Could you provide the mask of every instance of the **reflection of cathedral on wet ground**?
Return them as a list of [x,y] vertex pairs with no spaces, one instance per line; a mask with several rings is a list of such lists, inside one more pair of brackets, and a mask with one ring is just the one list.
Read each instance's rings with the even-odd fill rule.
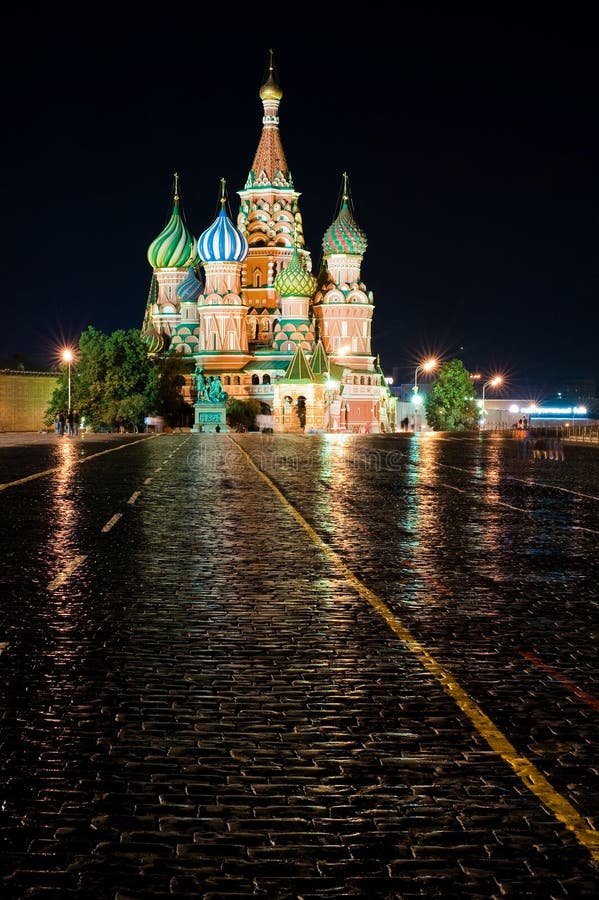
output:
[[229,216],[225,181],[221,179],[220,212],[196,242],[184,220],[176,174],[171,218],[147,250],[153,272],[142,332],[151,356],[177,352],[190,361],[186,397],[192,403],[196,396],[194,370],[219,377],[229,397],[258,399],[278,431],[324,430],[347,431],[391,431],[393,403],[379,364],[371,352],[372,294],[361,280],[361,265],[367,244],[365,235],[354,219],[347,177],[344,173],[341,207],[322,240],[323,259],[317,278],[312,274],[310,254],[305,247],[299,200],[280,139],[278,111],[282,96],[271,57],[267,78],[259,92],[264,111],[261,136],[244,189],[239,191],[240,207],[235,225]]

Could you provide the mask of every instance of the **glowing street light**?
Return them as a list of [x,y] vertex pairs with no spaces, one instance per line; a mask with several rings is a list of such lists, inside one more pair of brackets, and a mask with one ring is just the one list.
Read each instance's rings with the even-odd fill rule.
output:
[[414,430],[416,430],[416,423],[418,407],[422,404],[422,399],[418,393],[419,388],[418,385],[418,376],[420,372],[430,373],[438,364],[438,360],[434,358],[429,358],[429,359],[418,365],[415,370],[414,379],[413,396],[412,400],[416,408],[414,418]]
[[68,406],[67,413],[71,408],[71,364],[73,360],[74,355],[71,349],[67,348],[62,352],[62,358],[64,362],[68,364]]
[[335,393],[339,386],[338,382],[330,378],[330,374],[325,383],[327,408],[327,431],[331,432],[331,406]]
[[485,423],[485,417],[486,413],[485,408],[485,393],[487,387],[498,387],[503,381],[502,376],[498,375],[483,383],[482,394],[482,400],[481,413],[483,420],[483,427]]
[[421,372],[430,373],[438,364],[438,360],[431,358],[416,367],[415,371],[414,382],[414,394],[416,395],[418,392],[418,374]]

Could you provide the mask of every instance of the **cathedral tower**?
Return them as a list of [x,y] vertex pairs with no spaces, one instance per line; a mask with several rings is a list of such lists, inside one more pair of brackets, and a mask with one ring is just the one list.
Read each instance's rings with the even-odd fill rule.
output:
[[189,268],[196,260],[195,240],[185,223],[181,208],[179,190],[179,177],[175,172],[173,199],[171,215],[165,227],[148,247],[147,258],[153,270],[152,280],[144,324],[144,333],[149,343],[155,339],[150,336],[153,331],[161,337],[161,349],[165,349],[176,327],[181,320],[179,300],[176,293],[178,285],[186,278]]
[[247,240],[249,248],[242,275],[242,292],[249,308],[248,320],[249,336],[255,346],[272,347],[274,326],[281,313],[274,279],[289,262],[296,244],[298,254],[304,258],[304,267],[310,271],[310,256],[304,249],[303,227],[298,205],[299,193],[295,190],[282,145],[279,129],[279,107],[283,94],[276,77],[272,50],[267,77],[259,92],[263,106],[262,133],[244,189],[238,192],[241,200],[237,225]]
[[199,347],[195,358],[206,370],[239,370],[250,360],[245,322],[248,307],[240,294],[241,267],[248,251],[247,241],[242,233],[233,225],[226,212],[225,180],[221,178],[220,212],[210,227],[203,232],[198,240],[198,254],[204,266],[205,276],[204,292],[198,297],[199,313]]
[[374,360],[371,350],[371,322],[374,308],[372,292],[367,292],[364,284],[361,280],[361,264],[367,245],[366,237],[363,231],[356,223],[350,209],[348,178],[344,172],[341,208],[337,217],[325,233],[323,240],[324,265],[319,289],[314,298],[314,311],[325,350],[332,360],[350,368],[372,371]]

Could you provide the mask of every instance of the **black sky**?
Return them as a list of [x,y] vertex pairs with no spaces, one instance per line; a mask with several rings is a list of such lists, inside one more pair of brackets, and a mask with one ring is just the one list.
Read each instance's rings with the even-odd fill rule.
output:
[[397,25],[381,22],[376,30],[353,20],[342,32],[332,24],[274,30],[260,24],[235,31],[195,24],[192,15],[175,28],[142,21],[124,22],[108,16],[88,21],[12,14],[6,33],[3,160],[4,294],[0,355],[24,352],[45,363],[60,340],[74,340],[90,324],[104,331],[141,326],[151,274],[145,251],[169,218],[173,172],[178,170],[186,219],[196,238],[216,215],[220,177],[226,177],[233,215],[260,137],[262,109],[258,94],[272,46],[284,96],[279,110],[282,141],[300,200],[307,242],[316,270],[323,233],[336,213],[343,170],[348,172],[356,219],[369,238],[361,274],[375,298],[373,345],[385,370],[409,381],[422,354],[433,352],[462,359],[471,370],[506,373],[513,385],[547,384],[560,377],[599,379],[598,150],[597,36],[591,19],[564,9],[558,16],[398,14]]

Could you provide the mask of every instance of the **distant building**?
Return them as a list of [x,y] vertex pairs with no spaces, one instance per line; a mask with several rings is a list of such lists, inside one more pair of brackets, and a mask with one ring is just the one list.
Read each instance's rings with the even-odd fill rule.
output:
[[311,255],[305,245],[299,199],[286,159],[279,130],[279,107],[283,94],[276,77],[271,56],[268,78],[258,92],[263,106],[262,132],[244,188],[238,191],[240,203],[235,222],[228,216],[225,183],[221,178],[220,212],[196,240],[184,220],[176,175],[170,220],[149,246],[147,255],[152,274],[142,332],[150,356],[161,358],[175,352],[187,362],[185,399],[193,403],[207,378],[219,379],[226,394],[237,399],[257,399],[275,431],[391,431],[394,405],[377,357],[371,351],[371,335],[374,301],[362,278],[361,265],[367,245],[366,234],[355,221],[347,177],[344,173],[340,205],[322,240],[323,262],[317,275],[312,275]]
[[45,429],[44,417],[52,395],[60,377],[54,373],[24,371],[22,370],[0,370],[0,431],[10,432],[39,431]]

